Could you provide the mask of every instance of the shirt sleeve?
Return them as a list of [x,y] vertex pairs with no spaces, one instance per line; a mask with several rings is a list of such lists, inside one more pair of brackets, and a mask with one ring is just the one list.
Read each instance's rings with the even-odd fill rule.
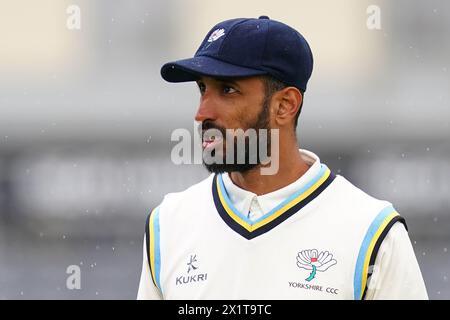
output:
[[147,257],[146,243],[146,239],[144,236],[143,247],[143,259],[142,270],[140,280],[137,297],[137,300],[163,300],[159,290],[154,284],[152,279],[149,265]]
[[392,226],[381,245],[377,255],[370,279],[368,279],[368,283],[365,300],[392,300],[396,299],[407,300],[426,300],[428,297],[424,281],[409,237],[407,231],[402,223],[397,222]]

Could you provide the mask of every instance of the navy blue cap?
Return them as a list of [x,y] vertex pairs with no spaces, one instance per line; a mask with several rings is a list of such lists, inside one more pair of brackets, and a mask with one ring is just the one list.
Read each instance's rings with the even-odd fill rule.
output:
[[161,75],[166,81],[175,82],[196,81],[200,75],[220,78],[233,78],[263,75],[270,75],[288,85],[296,87],[306,92],[307,83],[311,75],[313,67],[313,58],[311,50],[306,40],[299,32],[285,24],[271,19],[266,16],[262,16],[257,19],[253,18],[241,18],[228,20],[215,25],[208,33],[195,54],[193,58],[176,61],[164,64],[161,69]]

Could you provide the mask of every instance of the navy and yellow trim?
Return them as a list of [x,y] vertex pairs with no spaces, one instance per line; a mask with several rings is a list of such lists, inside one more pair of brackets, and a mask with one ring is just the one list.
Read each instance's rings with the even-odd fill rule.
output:
[[329,186],[336,176],[322,163],[318,174],[302,188],[289,197],[262,217],[252,222],[243,214],[236,209],[232,203],[223,184],[222,176],[216,174],[213,180],[212,189],[213,197],[216,208],[221,217],[229,227],[247,239],[252,239],[271,230],[297,212],[314,199],[324,190]]
[[158,289],[162,292],[160,282],[161,261],[160,246],[160,236],[159,213],[159,206],[158,208],[153,209],[147,219],[146,226],[146,241],[147,257],[150,268],[151,275],[153,282]]
[[396,222],[400,222],[404,224],[406,229],[407,229],[406,223],[403,217],[400,216],[392,206],[388,206],[379,213],[368,229],[361,246],[358,256],[355,270],[354,281],[354,299],[357,300],[364,299],[368,284],[368,277],[374,272],[369,268],[374,265],[380,247],[389,230]]

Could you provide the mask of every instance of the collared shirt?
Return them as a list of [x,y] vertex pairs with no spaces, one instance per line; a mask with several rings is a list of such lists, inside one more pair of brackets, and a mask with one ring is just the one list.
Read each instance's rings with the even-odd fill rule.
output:
[[[404,226],[400,223],[396,223],[388,233],[381,246],[374,265],[371,285],[367,288],[366,299],[426,299],[428,298],[425,286],[409,236]],[[311,151],[300,149],[299,151],[302,158],[310,167],[301,177],[292,183],[282,188],[266,194],[259,196],[252,192],[242,189],[233,183],[228,174],[222,174],[224,185],[229,197],[237,209],[241,212],[247,212],[247,218],[253,222],[262,216],[298,190],[305,186],[320,170],[320,160],[318,156]],[[407,286],[408,290],[402,290],[406,288]]]
[[300,149],[300,154],[302,158],[307,164],[309,168],[301,177],[292,183],[278,190],[259,196],[252,192],[242,189],[233,183],[228,174],[222,174],[222,178],[224,183],[225,188],[234,206],[242,213],[247,213],[247,218],[252,221],[254,221],[262,216],[291,195],[302,188],[317,175],[320,169],[320,160],[318,156],[309,151]]
[[[428,299],[426,288],[422,276],[408,233],[403,224],[395,223],[388,232],[379,248],[368,284],[365,299]],[[310,167],[301,177],[292,183],[275,191],[259,196],[235,185],[226,173],[222,175],[223,180],[226,191],[233,205],[241,212],[246,212],[249,220],[254,221],[262,216],[298,190],[304,187],[317,174],[321,167],[320,160],[315,154],[309,151],[300,149],[300,155]],[[141,277],[138,293],[138,299],[161,299],[162,297],[158,289],[153,285],[146,250],[146,242],[144,238],[143,249],[143,261]]]

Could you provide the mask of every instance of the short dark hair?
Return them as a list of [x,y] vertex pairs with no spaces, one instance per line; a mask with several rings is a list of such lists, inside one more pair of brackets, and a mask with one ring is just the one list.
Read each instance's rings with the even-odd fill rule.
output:
[[[264,84],[265,90],[264,103],[265,105],[269,103],[272,97],[276,92],[288,87],[288,85],[269,75],[262,75],[261,78]],[[298,119],[302,109],[303,104],[303,100],[304,94],[303,90],[299,89],[300,92],[302,96],[302,101],[300,105],[299,109],[295,117],[294,129],[297,129]]]

